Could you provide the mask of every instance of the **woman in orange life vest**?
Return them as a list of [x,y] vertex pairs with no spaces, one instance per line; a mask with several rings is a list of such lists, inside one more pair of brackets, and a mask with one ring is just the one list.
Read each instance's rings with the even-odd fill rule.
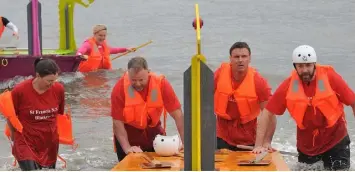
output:
[[316,64],[317,58],[315,51],[311,46],[306,45],[302,45],[294,49],[292,57],[295,70],[292,71],[291,76],[286,79],[278,88],[270,99],[266,107],[261,116],[261,122],[257,134],[256,144],[253,152],[258,153],[266,150],[261,146],[265,144],[270,144],[264,135],[270,128],[275,127],[275,124],[270,125],[269,121],[275,114],[282,115],[287,109],[297,125],[297,147],[299,154],[298,161],[303,163],[312,164],[318,161],[323,161],[325,170],[348,170],[350,166],[350,147],[349,149],[350,139],[347,130],[343,104],[353,107],[352,108],[355,114],[355,94],[349,87],[339,74],[330,66]]
[[217,149],[228,149],[236,151],[242,151],[243,149],[237,148],[237,145],[249,145],[253,146],[255,143],[257,120],[261,110],[263,109],[271,94],[271,89],[265,79],[253,68],[249,66],[251,55],[251,51],[249,45],[244,42],[236,42],[231,47],[229,51],[230,55],[230,63],[224,63],[216,70],[215,75],[214,110],[217,117]]
[[10,122],[7,123],[10,127],[13,144],[12,152],[22,170],[37,170],[46,167],[54,169],[56,163],[59,145],[59,140],[57,128],[56,117],[59,114],[64,114],[64,109],[65,99],[64,88],[60,83],[56,82],[58,75],[60,69],[54,61],[50,59],[37,59],[35,62],[35,69],[36,75],[35,77],[24,81],[15,86],[11,92],[14,108],[19,120],[23,126],[23,131],[20,133],[14,129]]
[[77,55],[82,55],[83,58],[88,60],[81,62],[78,68],[78,71],[83,72],[89,72],[94,71],[100,69],[112,69],[112,65],[111,63],[110,54],[112,54],[123,53],[127,51],[135,51],[135,49],[133,48],[118,48],[120,47],[114,48],[108,46],[106,39],[107,31],[107,27],[104,25],[96,25],[93,29],[93,36],[85,41],[77,51]]
[[15,36],[18,40],[19,38],[18,29],[16,25],[11,22],[5,17],[0,16],[0,40],[1,38],[1,37],[4,31],[5,31],[5,27],[6,27],[12,30],[13,32],[13,36]]
[[[180,103],[171,85],[163,76],[159,76],[150,72],[148,69],[147,61],[141,57],[134,57],[128,63],[128,71],[118,81],[113,89],[111,96],[111,113],[113,120],[114,142],[118,159],[120,161],[130,152],[154,151],[153,144],[153,140],[158,134],[162,135],[166,134],[166,124],[165,126],[166,117],[165,108],[174,120],[182,142],[184,141],[184,133],[183,116]],[[161,127],[160,117],[164,112],[164,128]]]

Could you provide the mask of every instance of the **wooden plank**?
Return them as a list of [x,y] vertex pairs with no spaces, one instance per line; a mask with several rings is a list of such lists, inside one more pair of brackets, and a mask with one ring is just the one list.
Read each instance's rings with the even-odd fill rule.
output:
[[[228,154],[216,154],[215,159],[223,161],[215,162],[215,166],[217,170],[222,171],[290,171],[283,159],[281,154],[279,152],[275,152],[271,153],[264,158],[264,160],[270,160],[273,162],[267,166],[240,166],[236,163],[241,160],[250,160],[255,158],[257,155],[247,151],[245,152],[232,152],[232,151]],[[146,162],[143,158],[142,160],[140,153],[130,154],[128,155],[111,170],[114,171],[148,171],[179,171],[184,170],[184,163],[183,158],[178,156],[168,157],[161,157],[157,155],[153,152],[144,152],[147,154],[157,160],[163,162],[168,162],[172,163],[172,168],[152,169],[142,169],[141,164]]]

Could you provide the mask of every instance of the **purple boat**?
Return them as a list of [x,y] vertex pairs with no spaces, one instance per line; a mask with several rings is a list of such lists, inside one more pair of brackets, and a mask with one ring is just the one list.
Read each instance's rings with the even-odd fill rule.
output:
[[60,39],[59,49],[50,49],[42,48],[42,30],[41,7],[41,3],[37,0],[30,0],[27,6],[27,18],[28,40],[28,48],[20,48],[14,47],[0,48],[0,83],[18,76],[26,77],[31,75],[34,76],[34,60],[40,57],[54,59],[60,68],[61,72],[76,72],[80,62],[85,59],[75,55],[76,45],[74,36],[73,17],[75,4],[79,4],[87,8],[94,0],[89,0],[89,4],[85,4],[80,0],[59,0],[58,11],[59,13]]
[[[0,82],[2,82],[8,79],[10,79],[16,76],[34,76],[34,62],[38,57],[33,56],[29,55],[20,55],[16,56],[0,56]],[[61,72],[73,72],[77,71],[77,69],[80,63],[83,59],[79,56],[59,55],[43,55],[40,57],[46,58],[50,58],[56,61],[56,62],[60,68]]]

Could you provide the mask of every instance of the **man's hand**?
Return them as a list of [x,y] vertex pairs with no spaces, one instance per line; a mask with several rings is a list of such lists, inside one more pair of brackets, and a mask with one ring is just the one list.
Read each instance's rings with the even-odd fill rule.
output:
[[253,148],[252,153],[258,154],[263,152],[267,151],[267,149],[261,146],[256,146],[258,147],[254,147],[254,150]]
[[184,143],[183,145],[182,141],[180,141],[179,150],[180,152],[184,150]]
[[127,150],[125,152],[126,154],[131,153],[138,153],[143,152],[140,147],[136,146],[132,146]]
[[276,151],[273,147],[272,149],[271,143],[264,143],[263,145],[263,149],[264,147],[267,151],[272,152]]

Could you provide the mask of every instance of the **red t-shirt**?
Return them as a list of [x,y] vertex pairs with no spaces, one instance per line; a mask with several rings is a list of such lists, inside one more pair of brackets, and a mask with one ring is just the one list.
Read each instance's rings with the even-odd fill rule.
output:
[[[310,156],[318,155],[325,152],[330,149],[342,140],[347,134],[346,123],[344,118],[339,119],[337,123],[333,127],[329,128],[325,128],[327,124],[326,119],[320,111],[319,109],[316,109],[316,114],[314,115],[313,107],[309,106],[306,111],[304,118],[303,123],[306,129],[302,130],[297,127],[297,148],[303,153]],[[339,105],[343,108],[342,102],[346,105],[352,105],[355,101],[355,97],[354,93],[348,86],[345,82],[340,75],[333,71],[329,71],[328,76],[331,87],[337,94],[337,96],[340,102]],[[285,112],[286,108],[286,97],[288,90],[290,84],[291,78],[289,77],[281,84],[270,99],[266,107],[267,110],[277,115],[281,115]],[[303,83],[303,86],[306,96],[311,97],[315,96],[316,84],[316,80],[312,80],[309,85]],[[319,129],[319,134],[314,137],[314,146],[313,143],[313,132],[315,129]]]
[[57,130],[56,115],[64,113],[65,96],[64,92],[64,88],[60,83],[56,83],[43,94],[38,94],[33,87],[32,83],[33,79],[29,79],[22,82],[15,86],[12,92],[12,97],[16,114],[23,126],[23,131],[22,136],[17,130],[14,134],[14,146],[12,151],[17,161],[26,160],[33,160],[44,166],[49,166],[56,162],[59,145],[59,138]]
[[[156,135],[165,133],[164,132],[160,121],[157,126],[152,128],[148,127],[148,128],[144,130],[138,129],[125,123],[125,128],[127,132],[128,138],[130,145],[135,146],[140,146],[144,149],[149,149],[153,148],[153,141]],[[122,76],[118,81],[113,89],[111,96],[111,114],[113,119],[123,121],[123,109],[125,105],[124,80]],[[169,113],[181,108],[181,105],[172,87],[169,82],[165,79],[163,79],[161,85],[161,90],[164,106]],[[148,87],[145,87],[143,90],[139,91],[140,94],[145,101],[148,95]],[[149,86],[149,81],[148,84]]]
[[[229,144],[234,146],[239,145],[254,145],[255,143],[256,135],[257,119],[251,121],[245,124],[241,124],[239,118],[240,114],[236,103],[233,96],[230,95],[226,113],[237,117],[236,120],[226,120],[221,118],[217,116],[217,137],[221,138]],[[271,88],[267,82],[267,80],[261,76],[258,72],[255,72],[254,78],[255,86],[256,93],[258,98],[259,103],[267,101],[271,95]],[[215,71],[214,76],[215,89],[216,91],[218,79],[221,69],[220,67]],[[237,89],[240,84],[232,76],[232,85],[233,89]]]

